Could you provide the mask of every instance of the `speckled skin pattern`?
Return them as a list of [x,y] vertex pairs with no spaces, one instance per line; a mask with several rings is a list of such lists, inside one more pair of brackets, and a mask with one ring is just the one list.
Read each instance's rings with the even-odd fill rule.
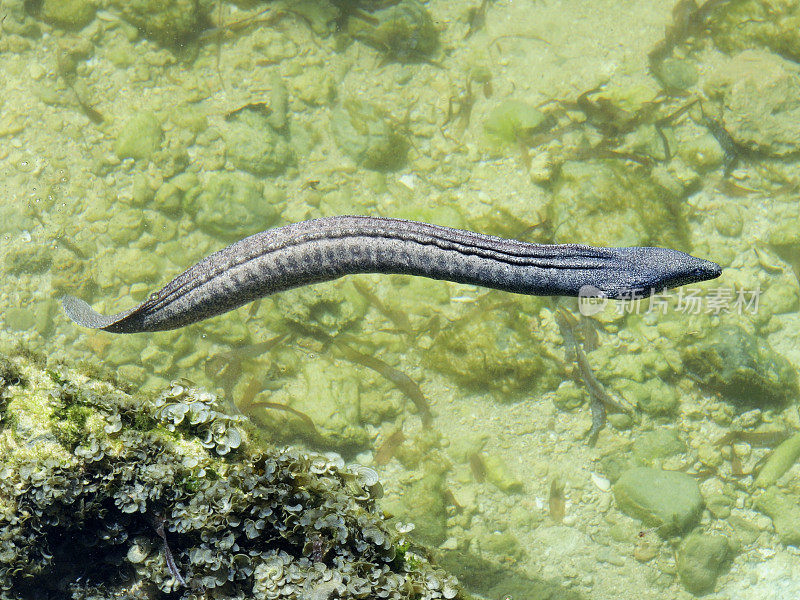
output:
[[118,333],[148,332],[178,328],[231,310],[258,298],[287,289],[330,280],[353,273],[391,273],[416,275],[531,295],[578,296],[583,285],[593,286],[610,298],[627,298],[720,276],[721,268],[716,264],[678,251],[654,247],[600,248],[581,245],[539,245],[407,220],[357,216],[344,216],[315,219],[261,232],[239,241],[207,257],[178,276],[143,303],[127,311],[104,317],[79,299],[67,295],[61,300],[68,317],[82,326]]

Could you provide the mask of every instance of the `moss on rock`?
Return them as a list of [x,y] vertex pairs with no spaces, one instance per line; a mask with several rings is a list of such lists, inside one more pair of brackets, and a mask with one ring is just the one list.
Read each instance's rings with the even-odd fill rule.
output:
[[706,338],[684,349],[682,357],[685,367],[695,375],[703,387],[723,394],[725,398],[743,407],[756,407],[783,406],[795,400],[798,390],[797,375],[788,360],[776,352],[765,342],[752,336],[739,326],[723,326],[712,330]]
[[111,0],[111,6],[121,11],[124,18],[143,32],[145,36],[167,46],[177,46],[188,38],[200,31],[203,27],[212,4],[212,0]]
[[83,27],[93,20],[95,13],[95,5],[89,0],[42,0],[37,11],[37,15],[46,22],[67,29],[79,29]]
[[5,383],[3,416],[0,431],[0,599],[27,597],[170,599],[297,598],[463,598],[455,580],[410,550],[377,509],[368,483],[338,460],[306,455],[290,448],[279,450],[258,444],[244,420],[222,414],[213,395],[175,383],[157,398],[135,397],[114,384],[92,379],[60,366],[47,372],[21,357],[0,361]]

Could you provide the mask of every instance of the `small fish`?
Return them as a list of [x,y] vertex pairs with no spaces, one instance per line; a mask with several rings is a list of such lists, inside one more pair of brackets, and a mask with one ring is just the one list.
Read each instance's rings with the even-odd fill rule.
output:
[[486,479],[486,466],[479,452],[474,452],[469,454],[468,459],[471,471],[477,483],[483,483]]
[[386,465],[394,456],[397,450],[406,439],[401,428],[397,428],[382,442],[375,452],[374,459],[374,463],[379,466]]
[[557,477],[551,481],[548,503],[550,517],[557,523],[562,523],[565,516],[566,508],[565,485],[564,481]]

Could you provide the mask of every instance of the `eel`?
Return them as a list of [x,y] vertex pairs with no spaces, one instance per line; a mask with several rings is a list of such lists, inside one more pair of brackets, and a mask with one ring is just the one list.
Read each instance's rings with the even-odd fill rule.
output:
[[720,265],[676,250],[656,247],[605,248],[574,244],[535,244],[407,220],[360,216],[341,216],[321,218],[283,226],[249,236],[199,261],[136,307],[113,315],[102,315],[91,308],[87,302],[71,296],[61,298],[67,316],[81,326],[116,333],[152,332],[179,328],[229,311],[264,296],[292,288],[327,281],[355,273],[383,273],[406,274],[481,286],[526,295],[583,296],[586,290],[613,299],[632,299],[677,286],[717,278],[721,273]]

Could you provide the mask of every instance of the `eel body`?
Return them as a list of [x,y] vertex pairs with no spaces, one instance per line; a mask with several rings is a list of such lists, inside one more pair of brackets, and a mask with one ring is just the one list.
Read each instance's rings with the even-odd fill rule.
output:
[[386,273],[407,274],[483,286],[520,294],[580,296],[585,285],[609,298],[641,297],[673,287],[715,278],[721,274],[721,268],[715,263],[679,251],[655,247],[606,248],[572,244],[554,245],[534,244],[418,222],[397,219],[355,216],[343,216],[315,219],[261,232],[236,242],[195,264],[139,305],[118,314],[107,316],[94,311],[86,302],[68,295],[61,300],[65,311],[73,321],[83,326],[118,333],[150,332],[178,328],[234,309],[258,298],[292,288],[332,280],[353,273]]

